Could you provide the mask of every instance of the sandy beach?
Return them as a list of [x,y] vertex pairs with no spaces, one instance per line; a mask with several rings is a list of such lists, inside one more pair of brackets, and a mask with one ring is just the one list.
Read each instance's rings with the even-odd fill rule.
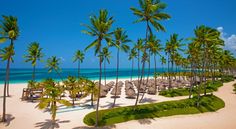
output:
[[[235,122],[236,116],[233,114],[236,114],[236,101],[235,94],[233,94],[232,89],[233,89],[232,84],[236,83],[236,81],[228,83],[225,83],[223,87],[220,88],[218,92],[213,93],[224,100],[226,105],[225,108],[213,113],[208,113],[193,115],[175,116],[162,118],[139,120],[135,120],[123,123],[117,124],[109,128],[126,129],[150,128],[171,129],[177,129],[175,128],[184,129],[220,129],[224,128],[227,129],[231,129],[236,128],[236,124]],[[38,104],[36,103],[21,101],[22,89],[28,85],[25,83],[20,84],[11,84],[10,89],[11,97],[7,98],[7,114],[8,122],[4,124],[2,123],[0,124],[0,128],[9,129],[29,129],[36,128],[47,129],[50,125],[50,121],[51,117],[49,112],[45,112],[38,109],[34,107]],[[57,123],[56,128],[67,129],[72,129],[89,128],[83,123],[83,119],[86,114],[95,110],[93,107],[89,106],[91,102],[89,100],[90,96],[81,100],[77,101],[80,105],[73,108],[67,108],[59,106],[57,117]],[[177,100],[187,98],[187,96],[181,97],[170,98],[164,97],[157,95],[147,95],[146,93],[144,101],[142,104],[159,102],[173,100]],[[117,100],[116,105],[121,106],[133,105],[136,101],[133,99],[129,99],[125,98],[124,86],[121,95]],[[109,92],[107,97],[101,99],[100,109],[104,109],[108,108],[112,105],[113,101]],[[0,93],[3,93],[3,85],[0,85]],[[0,100],[1,105],[2,105],[2,96]],[[2,111],[2,106],[0,107],[0,111]],[[125,81],[125,79],[121,79],[121,81]]]

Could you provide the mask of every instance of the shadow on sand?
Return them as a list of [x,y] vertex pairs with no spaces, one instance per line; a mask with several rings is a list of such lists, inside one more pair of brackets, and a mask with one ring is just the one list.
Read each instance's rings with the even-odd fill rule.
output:
[[139,119],[138,122],[143,125],[146,124],[148,125],[152,123],[150,119]]
[[90,127],[84,126],[71,128],[74,129],[115,129],[117,127],[115,125],[111,125],[111,126],[97,127]]
[[157,101],[157,100],[150,98],[145,98],[139,103],[144,103],[148,102],[149,103],[153,103]]
[[35,127],[37,127],[41,129],[49,129],[60,128],[60,124],[67,123],[71,122],[69,121],[71,120],[63,120],[65,121],[56,120],[56,121],[54,124],[51,119],[46,119],[45,122],[39,122],[35,124]]
[[[6,114],[6,122],[5,122],[2,124],[6,126],[6,127],[10,125],[11,121],[15,119],[15,117],[10,114]],[[2,117],[1,115],[0,117]]]
[[[100,106],[102,108],[108,108],[108,109],[113,107],[113,102],[105,102],[108,104]],[[120,106],[125,104],[124,103],[117,103],[116,102],[115,107],[122,107]]]

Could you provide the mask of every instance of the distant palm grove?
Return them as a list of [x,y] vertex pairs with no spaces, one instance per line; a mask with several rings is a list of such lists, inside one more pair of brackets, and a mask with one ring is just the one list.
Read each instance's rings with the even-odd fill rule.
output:
[[[172,91],[173,87],[173,80],[178,80],[182,76],[188,78],[191,84],[187,89],[190,100],[195,93],[198,100],[202,97],[207,95],[208,80],[211,80],[213,83],[232,74],[236,67],[236,59],[230,51],[224,49],[224,42],[221,38],[220,32],[216,29],[205,25],[199,25],[193,29],[194,33],[194,37],[182,37],[176,33],[170,35],[166,41],[161,41],[156,34],[161,31],[165,32],[166,30],[162,23],[166,20],[171,20],[171,16],[164,9],[168,6],[158,0],[139,0],[139,7],[131,7],[130,10],[137,17],[137,21],[129,21],[139,26],[139,23],[145,23],[146,27],[143,31],[146,37],[137,37],[137,39],[130,39],[124,28],[113,26],[115,20],[108,10],[102,9],[95,15],[90,16],[88,20],[88,24],[82,24],[84,27],[83,33],[92,37],[95,39],[82,50],[78,50],[74,52],[74,57],[70,57],[72,61],[78,65],[78,74],[76,77],[72,76],[64,79],[61,75],[61,59],[56,56],[51,56],[44,61],[44,57],[49,55],[44,53],[39,41],[29,43],[28,48],[25,48],[26,52],[22,59],[27,63],[31,63],[32,67],[32,78],[29,78],[28,87],[24,92],[31,88],[36,89],[42,89],[43,95],[39,99],[39,103],[36,108],[42,109],[49,108],[52,116],[52,120],[55,121],[57,107],[58,103],[68,106],[74,106],[80,92],[80,98],[91,96],[91,106],[96,100],[96,122],[94,126],[99,126],[99,105],[102,94],[102,77],[106,85],[106,64],[109,64],[111,58],[116,58],[116,78],[114,90],[114,102],[112,107],[116,107],[116,100],[118,96],[119,86],[119,79],[120,53],[126,53],[132,69],[130,77],[130,81],[134,81],[133,74],[134,65],[138,65],[138,78],[137,93],[134,100],[133,108],[136,109],[146,92],[141,92],[142,87],[147,85],[148,81],[152,78],[154,79],[153,91],[152,94],[155,95],[161,91],[157,85],[158,76],[164,78],[169,82],[165,92]],[[1,61],[5,62],[6,66],[0,66],[1,68],[5,67],[5,79],[3,95],[3,108],[1,121],[6,122],[6,97],[10,97],[10,88],[14,88],[9,85],[11,65],[14,61],[15,50],[14,46],[20,34],[20,27],[16,16],[7,16],[3,15],[0,24],[0,43],[6,43],[10,42],[8,46],[0,50],[0,55]],[[86,51],[93,48],[94,52],[99,68],[99,81],[90,80],[80,75],[80,67],[86,57]],[[45,63],[45,68],[50,72],[55,71],[61,80],[59,83],[50,78],[37,82],[35,79],[37,69],[36,68],[39,62]],[[164,65],[168,67],[168,72],[160,73],[157,72],[157,67],[163,67]],[[66,91],[70,94],[71,101],[60,98]],[[154,73],[150,72],[150,66],[151,59],[154,63]],[[115,53],[117,57],[111,57],[111,53]],[[116,51],[110,51],[110,48],[116,48]],[[162,66],[157,66],[157,62],[161,62]],[[145,71],[148,75],[144,76]],[[148,87],[143,88],[146,91]],[[196,106],[200,105],[197,102]],[[166,54],[160,54],[164,52]]]

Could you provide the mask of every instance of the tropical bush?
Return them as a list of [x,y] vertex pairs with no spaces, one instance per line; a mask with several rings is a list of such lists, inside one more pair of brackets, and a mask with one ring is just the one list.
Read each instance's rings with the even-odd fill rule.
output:
[[228,75],[229,76],[224,75],[223,77],[222,75],[221,81],[224,83],[234,81],[234,76]]
[[[101,110],[99,112],[99,126],[111,125],[114,124],[132,120],[148,118],[162,117],[175,115],[186,114],[195,114],[200,113],[217,111],[225,106],[224,101],[217,97],[213,95],[208,95],[200,98],[199,108],[196,107],[197,97],[195,97],[191,99],[187,99],[174,101],[170,101],[152,104],[140,105],[135,108],[132,106],[115,108],[111,109]],[[96,112],[91,112],[84,117],[84,123],[90,126],[95,125]]]
[[236,95],[236,83],[233,85],[234,89],[233,90],[235,93]]

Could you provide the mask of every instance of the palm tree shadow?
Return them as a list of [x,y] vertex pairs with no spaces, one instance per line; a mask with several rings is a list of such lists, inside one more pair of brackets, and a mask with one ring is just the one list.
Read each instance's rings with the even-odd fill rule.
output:
[[10,114],[6,114],[6,122],[4,123],[5,127],[9,126],[11,122],[11,121],[15,119],[15,117],[14,117]]
[[145,102],[151,103],[155,103],[157,100],[150,98],[145,98],[139,103],[147,103]]
[[71,129],[115,129],[117,127],[114,125],[109,125],[111,126],[98,127],[89,127],[87,126],[75,127]]
[[[103,108],[108,108],[108,109],[113,107],[113,102],[106,102],[107,104],[99,107]],[[116,102],[115,107],[122,107],[120,106],[125,104],[124,103],[117,103]]]
[[69,120],[59,121],[61,120],[57,119],[54,124],[51,119],[46,119],[45,122],[39,122],[35,124],[35,127],[39,127],[41,129],[49,129],[60,128],[60,125],[58,125],[64,123],[68,123],[71,121]]
[[[6,98],[11,98],[15,96],[13,95],[8,95],[10,96],[6,96]],[[0,98],[3,98],[5,96],[0,96]]]
[[150,119],[139,119],[138,122],[143,125],[145,124],[150,125],[152,123]]

